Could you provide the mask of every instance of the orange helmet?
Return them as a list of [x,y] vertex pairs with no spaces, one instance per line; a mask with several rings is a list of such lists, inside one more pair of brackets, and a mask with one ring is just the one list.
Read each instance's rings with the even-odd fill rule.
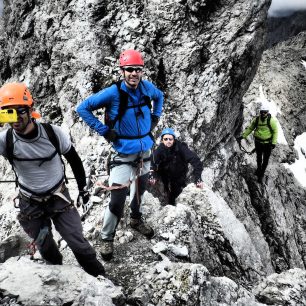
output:
[[144,60],[141,53],[138,51],[131,49],[123,51],[120,55],[119,61],[119,65],[120,67],[129,66],[134,66],[132,65],[139,66],[144,66]]
[[24,105],[30,107],[33,105],[33,100],[32,96],[27,87],[24,83],[7,83],[0,88],[0,108],[5,107],[16,105]]
[[[31,94],[29,90],[25,84],[23,83],[19,83],[15,82],[17,83],[8,83],[4,85],[0,88],[0,108],[12,106],[17,105],[23,105],[29,107],[29,108],[33,106],[33,99]],[[31,114],[32,118],[38,119],[41,118],[40,114],[32,110]]]

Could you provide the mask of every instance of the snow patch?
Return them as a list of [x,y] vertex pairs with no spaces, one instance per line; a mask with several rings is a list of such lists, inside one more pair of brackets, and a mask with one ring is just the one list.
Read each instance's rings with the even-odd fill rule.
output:
[[306,186],[306,133],[304,133],[296,137],[294,147],[297,150],[298,154],[298,159],[292,164],[291,165],[287,163],[284,164],[286,168],[291,170],[295,177],[301,185],[305,188]]

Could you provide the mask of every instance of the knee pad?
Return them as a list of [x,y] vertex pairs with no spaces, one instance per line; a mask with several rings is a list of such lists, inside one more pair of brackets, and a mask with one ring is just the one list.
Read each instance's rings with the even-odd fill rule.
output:
[[[109,204],[109,208],[112,213],[119,219],[121,218],[123,211],[126,198],[128,189],[129,188],[125,187],[120,189],[115,189],[111,191],[111,199]],[[120,185],[115,183],[111,186],[120,186]]]
[[148,173],[144,175],[143,175],[138,178],[138,187],[139,195],[143,195],[144,191],[145,192],[147,185],[147,184],[149,173]]
[[62,265],[62,261],[63,257],[59,251],[57,246],[53,238],[46,239],[45,244],[41,247],[39,247],[39,251],[41,255],[45,260],[54,265]]

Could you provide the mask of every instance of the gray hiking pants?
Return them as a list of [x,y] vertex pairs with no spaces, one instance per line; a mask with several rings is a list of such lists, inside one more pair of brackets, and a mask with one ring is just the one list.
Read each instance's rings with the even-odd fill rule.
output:
[[57,245],[53,238],[51,227],[51,219],[56,230],[57,230],[73,252],[77,260],[86,272],[94,276],[104,273],[103,267],[96,257],[95,250],[83,236],[81,220],[78,212],[73,205],[67,188],[63,184],[62,195],[68,200],[53,195],[44,199],[38,199],[30,198],[22,194],[19,195],[19,204],[20,212],[18,216],[19,223],[27,234],[34,240],[37,247],[43,258],[52,264],[62,264],[62,256],[58,249]]
[[[150,170],[150,150],[149,150],[141,154],[129,154],[131,155],[120,154],[116,152],[112,153],[111,158],[112,165],[111,165],[109,181],[109,186],[126,186],[122,188],[111,190],[111,199],[108,207],[106,208],[103,221],[103,226],[101,232],[102,239],[107,240],[113,240],[116,230],[116,228],[122,216],[125,202],[128,190],[128,186],[132,181],[133,183],[130,188],[130,198],[131,218],[140,219],[142,214],[141,211],[141,202],[142,196],[146,189],[147,176]],[[139,160],[139,158],[146,160],[142,163],[129,163]],[[137,176],[137,187],[135,180]]]

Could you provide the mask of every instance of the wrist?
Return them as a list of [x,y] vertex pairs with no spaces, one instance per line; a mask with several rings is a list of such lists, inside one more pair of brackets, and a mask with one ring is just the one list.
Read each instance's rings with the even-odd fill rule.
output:
[[80,194],[84,194],[88,193],[88,190],[86,186],[84,187],[80,189],[79,188],[79,192]]

